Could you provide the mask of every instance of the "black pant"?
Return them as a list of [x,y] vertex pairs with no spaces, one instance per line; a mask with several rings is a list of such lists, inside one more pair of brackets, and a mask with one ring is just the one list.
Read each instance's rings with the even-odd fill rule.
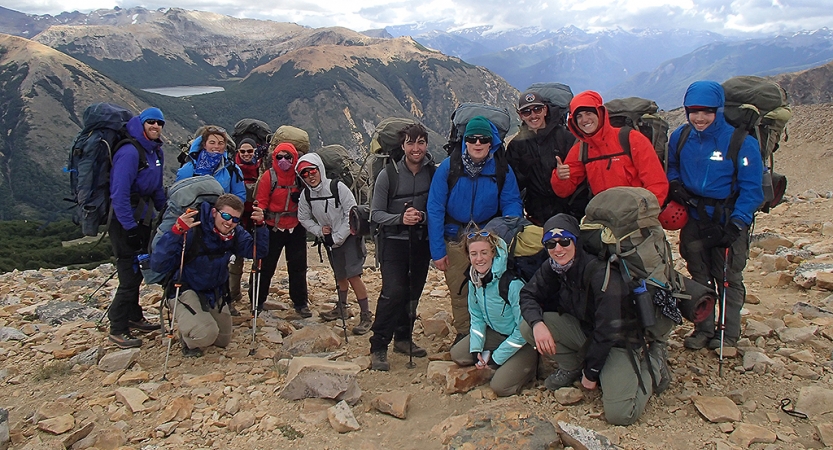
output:
[[139,301],[139,295],[140,285],[143,279],[136,260],[136,255],[145,252],[145,248],[150,236],[150,227],[140,224],[139,231],[145,245],[135,248],[130,245],[127,239],[127,232],[116,219],[112,217],[110,226],[108,231],[116,260],[116,267],[119,281],[119,285],[109,310],[108,317],[110,321],[110,333],[115,335],[129,332],[129,321],[141,321],[144,316]]
[[[295,309],[297,310],[308,306],[308,291],[306,278],[307,264],[306,231],[303,226],[299,225],[291,231],[276,231],[270,228],[268,253],[261,263],[260,286],[258,301],[258,309],[262,310],[268,296],[271,280],[275,272],[282,250],[286,248],[286,260],[289,282],[289,293]],[[250,282],[250,286],[254,286],[254,282]],[[250,288],[250,298],[253,296]]]
[[384,239],[380,265],[382,277],[382,289],[377,303],[376,316],[372,327],[373,335],[370,339],[371,352],[386,350],[392,338],[398,341],[410,341],[413,322],[410,317],[415,318],[418,304],[426,279],[431,258],[428,241],[415,239],[410,244],[409,240],[393,239]]

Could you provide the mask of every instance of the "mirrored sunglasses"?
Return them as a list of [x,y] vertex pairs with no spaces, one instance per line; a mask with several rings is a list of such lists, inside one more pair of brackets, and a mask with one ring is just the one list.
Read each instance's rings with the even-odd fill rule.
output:
[[470,144],[474,144],[478,142],[478,141],[482,144],[489,144],[493,141],[491,136],[468,136],[466,137],[465,138],[465,142]]
[[478,236],[484,237],[488,237],[489,235],[489,231],[481,230],[483,231],[474,231],[467,234],[467,239],[472,239]]
[[560,238],[558,239],[552,239],[545,242],[544,245],[548,250],[554,249],[559,244],[562,248],[566,248],[572,245],[572,240],[568,238]]
[[219,212],[219,214],[223,220],[229,221],[229,220],[236,224],[240,222],[240,217],[233,216],[232,214],[225,212]]
[[534,105],[536,106],[528,107],[524,108],[519,111],[519,113],[522,117],[526,117],[530,116],[533,112],[537,114],[541,113],[543,111],[544,107],[545,106],[538,105]]
[[318,169],[314,168],[309,168],[311,169],[305,169],[300,173],[301,177],[306,178],[312,175],[314,175],[318,173]]

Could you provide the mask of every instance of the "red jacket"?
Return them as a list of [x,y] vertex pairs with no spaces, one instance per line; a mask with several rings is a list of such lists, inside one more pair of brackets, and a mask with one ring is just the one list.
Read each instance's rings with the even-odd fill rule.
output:
[[[668,182],[662,166],[650,141],[636,129],[629,133],[631,156],[621,155],[594,161],[589,161],[586,165],[581,162],[580,155],[581,142],[588,144],[588,159],[622,153],[623,150],[619,142],[619,129],[610,125],[601,96],[593,91],[585,91],[575,96],[570,104],[570,116],[567,124],[569,129],[578,139],[569,152],[564,163],[570,165],[570,178],[565,180],[559,179],[554,169],[551,179],[553,190],[559,197],[569,197],[586,177],[592,193],[596,194],[611,187],[624,186],[643,187],[656,195],[660,205],[664,204],[668,191]],[[591,107],[596,109],[599,120],[599,128],[593,135],[587,135],[579,129],[575,119],[575,111],[580,107]]]
[[[263,209],[266,216],[265,222],[270,226],[276,226],[282,229],[291,229],[298,226],[297,210],[298,206],[297,201],[292,200],[291,194],[300,192],[294,168],[298,158],[298,152],[291,143],[281,143],[275,149],[272,155],[272,166],[277,176],[277,181],[272,191],[272,171],[265,171],[258,182],[255,198]],[[290,153],[293,157],[293,167],[286,171],[280,169],[275,158],[277,154],[284,151]]]

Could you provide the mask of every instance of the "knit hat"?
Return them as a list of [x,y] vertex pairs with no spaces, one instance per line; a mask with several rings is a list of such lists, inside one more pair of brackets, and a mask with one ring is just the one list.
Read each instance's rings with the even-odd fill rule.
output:
[[464,136],[467,137],[475,135],[486,136],[492,137],[492,126],[489,120],[482,116],[476,116],[469,120],[465,130]]
[[593,107],[589,106],[581,106],[577,108],[576,108],[574,112],[573,111],[573,116],[578,116],[579,113],[584,112],[589,112],[594,114],[598,116],[599,114],[597,109]]
[[253,148],[257,148],[257,144],[256,143],[253,139],[249,138],[243,138],[237,145],[238,150],[244,144],[248,144],[252,146]]
[[140,117],[141,123],[144,124],[148,120],[158,120],[165,121],[164,116],[162,112],[159,108],[154,107],[150,107],[141,112]]
[[543,106],[545,105],[540,95],[536,92],[531,91],[527,91],[522,93],[519,99],[518,104],[518,110],[524,109],[524,108],[538,105]]
[[544,232],[542,238],[542,243],[543,243],[556,238],[570,238],[574,243],[578,243],[577,233],[579,233],[579,225],[577,219],[567,214],[561,213],[552,217],[546,221],[543,228]]

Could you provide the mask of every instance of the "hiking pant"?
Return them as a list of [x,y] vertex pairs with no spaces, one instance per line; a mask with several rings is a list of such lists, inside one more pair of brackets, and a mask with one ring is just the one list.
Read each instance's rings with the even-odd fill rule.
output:
[[[203,311],[199,298],[195,291],[189,289],[180,293],[179,300],[174,318],[176,326],[183,341],[190,349],[203,348],[213,345],[224,348],[231,342],[232,330],[232,320],[228,305],[224,304],[220,310],[216,305],[207,311]],[[175,299],[168,299],[169,308],[173,312]]]
[[446,248],[448,259],[448,267],[445,273],[445,277],[451,299],[451,303],[453,324],[458,333],[463,334],[468,334],[470,327],[470,317],[468,309],[468,285],[466,275],[470,262],[464,244],[452,241],[446,240]]
[[386,350],[392,338],[398,341],[411,341],[411,334],[418,304],[426,279],[431,258],[428,241],[416,239],[412,242],[407,239],[393,239],[389,238],[384,241],[379,261],[382,278],[382,286],[377,304],[375,318],[371,329],[374,333],[370,339],[370,352]]
[[[284,248],[286,249],[285,256],[289,282],[289,294],[295,309],[299,310],[308,306],[308,292],[306,276],[307,272],[307,260],[306,231],[303,226],[297,225],[292,231],[288,230],[281,231],[273,228],[269,228],[269,242],[268,253],[261,261],[259,295],[256,307],[261,311],[268,296],[270,284],[277,267],[278,261]],[[250,299],[254,296],[252,290],[255,284],[254,280],[250,280]]]
[[[726,247],[709,247],[701,237],[704,233],[704,229],[713,226],[711,221],[689,220],[680,232],[680,254],[686,261],[688,270],[693,280],[714,289],[718,292],[717,304],[721,304],[724,294],[724,263]],[[729,258],[725,278],[729,285],[725,292],[726,305],[725,310],[725,339],[736,342],[740,336],[741,322],[740,313],[744,303],[746,291],[743,281],[743,273],[749,253],[749,233],[743,233],[729,248]],[[695,326],[695,330],[713,338],[716,333],[716,320],[714,309],[709,317]]]
[[[629,349],[615,347],[611,348],[600,374],[599,384],[601,389],[605,417],[608,422],[615,425],[628,425],[634,423],[642,414],[649,398],[653,393],[653,380],[659,383],[661,362],[652,358],[649,364],[645,356],[643,348]],[[561,369],[572,370],[583,368],[586,347],[589,341],[583,332],[577,319],[569,314],[561,314],[554,312],[544,312],[544,321],[556,344],[556,353],[553,357]],[[674,322],[666,318],[655,308],[658,323],[645,332],[649,336],[656,336],[658,341],[666,339],[673,328]],[[524,321],[521,325],[521,333],[530,345],[534,345],[534,339],[531,327]],[[655,378],[651,378],[651,368]]]
[[[524,345],[495,371],[490,383],[490,387],[499,397],[503,397],[518,394],[526,383],[530,381],[536,376],[538,355],[531,345]],[[451,348],[451,359],[460,366],[472,366],[477,362],[470,351],[470,336],[467,336]],[[484,350],[494,351],[507,337],[487,327],[484,345]]]
[[[109,309],[108,316],[110,323],[110,334],[117,335],[127,333],[129,329],[129,321],[141,321],[144,316],[139,301],[140,286],[143,278],[136,259],[137,254],[146,252],[145,248],[136,249],[130,246],[127,239],[127,233],[118,220],[112,218],[108,231],[116,260],[116,268],[119,280],[119,284]],[[149,241],[151,228],[140,223],[139,232],[145,242]]]
[[244,261],[244,258],[238,255],[235,255],[233,261],[229,263],[228,269],[229,273],[229,288],[231,303],[237,302],[242,300],[241,284]]

